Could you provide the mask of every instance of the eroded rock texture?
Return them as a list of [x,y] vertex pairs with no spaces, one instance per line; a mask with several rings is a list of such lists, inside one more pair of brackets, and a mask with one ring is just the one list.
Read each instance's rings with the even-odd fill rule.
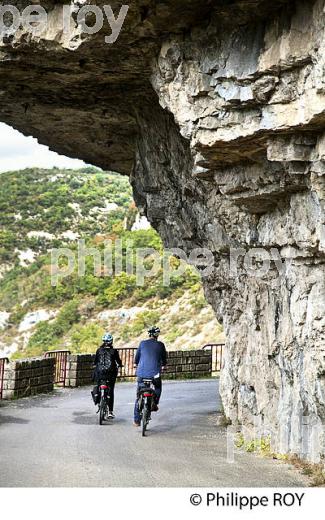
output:
[[[196,247],[208,248],[215,256],[215,269],[204,281],[206,295],[225,327],[227,342],[221,389],[225,412],[234,421],[251,427],[258,418],[275,431],[276,448],[282,451],[302,452],[311,457],[324,449],[315,442],[318,429],[325,425],[325,180],[325,107],[324,0],[267,2],[262,0],[196,1],[133,1],[119,39],[111,47],[103,42],[103,33],[80,39],[77,26],[69,39],[60,33],[58,22],[61,5],[46,4],[51,13],[49,30],[36,39],[22,32],[5,41],[0,50],[0,118],[61,152],[130,175],[137,202],[164,239],[166,245],[181,247],[189,252]],[[305,444],[301,444],[302,424],[309,424]],[[110,2],[116,12],[122,3]],[[265,260],[263,266],[255,261],[257,256]]]

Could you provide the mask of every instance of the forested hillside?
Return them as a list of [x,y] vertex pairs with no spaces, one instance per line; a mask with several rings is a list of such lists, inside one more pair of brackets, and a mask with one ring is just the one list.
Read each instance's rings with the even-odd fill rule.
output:
[[[104,331],[111,330],[119,346],[135,345],[151,323],[160,323],[168,348],[196,348],[208,341],[214,341],[220,337],[221,328],[215,320],[212,310],[205,302],[198,273],[188,265],[182,275],[172,274],[169,286],[163,283],[162,269],[140,286],[136,283],[136,274],[124,272],[130,257],[135,258],[137,248],[147,247],[159,252],[163,251],[161,240],[155,231],[147,226],[135,225],[137,214],[127,178],[92,168],[77,170],[59,170],[55,168],[50,170],[31,169],[0,174],[0,352],[16,357],[38,355],[47,350],[65,347],[75,352],[91,352],[96,348]],[[56,285],[51,284],[51,251],[55,248],[68,248],[77,258],[78,240],[84,240],[86,248],[95,248],[102,255],[108,241],[121,240],[120,260],[124,270],[118,274],[94,271],[93,257],[86,256],[84,276],[80,276],[76,265],[69,275],[59,279]]]

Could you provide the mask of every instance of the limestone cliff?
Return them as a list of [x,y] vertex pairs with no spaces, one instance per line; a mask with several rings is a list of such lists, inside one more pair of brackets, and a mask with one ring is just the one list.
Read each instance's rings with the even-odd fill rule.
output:
[[[132,2],[120,36],[114,44],[108,45],[102,40],[107,28],[95,35],[82,37],[76,25],[69,37],[63,35],[58,22],[62,3],[43,2],[49,10],[49,22],[46,32],[33,38],[23,30],[6,39],[0,47],[0,119],[37,138],[59,152],[131,175],[136,201],[168,245],[182,247],[188,252],[197,247],[209,248],[215,256],[215,269],[204,281],[206,296],[225,326],[227,345],[221,388],[226,415],[250,427],[259,418],[275,431],[277,447],[282,451],[301,452],[301,426],[308,421],[307,441],[302,451],[313,457],[315,434],[325,423],[325,178],[325,80],[324,1],[201,0],[138,0]],[[264,260],[263,269],[252,263],[258,258]],[[115,1],[111,5],[116,12],[122,4]]]

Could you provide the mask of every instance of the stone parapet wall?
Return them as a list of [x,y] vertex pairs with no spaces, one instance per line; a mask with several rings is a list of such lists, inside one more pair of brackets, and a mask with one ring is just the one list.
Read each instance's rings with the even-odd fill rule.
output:
[[67,373],[66,386],[73,387],[77,387],[81,386],[90,385],[93,381],[93,368],[95,357],[95,355],[89,354],[81,354],[79,355],[70,355],[69,360],[67,366]]
[[13,361],[5,365],[3,381],[3,398],[8,399],[19,398],[53,391],[54,385],[55,359],[34,358],[30,359]]
[[[201,350],[197,351],[176,351],[168,352],[168,362],[167,369],[165,373],[165,377],[170,379],[185,378],[210,377],[212,370],[212,356],[211,351],[206,351]],[[84,355],[70,355],[67,370],[67,380],[66,385],[72,387],[82,386],[91,384],[93,380],[93,368],[95,356],[86,354]],[[121,379],[126,379],[131,376],[132,364],[129,363],[128,371]],[[123,353],[121,348],[120,353],[121,358],[123,359]]]
[[[3,384],[3,399],[9,399],[25,397],[53,391],[55,382],[55,358],[34,358],[30,359],[13,361],[5,365],[4,369]],[[212,373],[212,351],[204,350],[196,351],[176,351],[168,352],[168,362],[167,369],[164,375],[166,379],[196,378],[201,377],[210,377]],[[73,354],[68,357],[66,372],[66,379],[65,386],[70,387],[77,387],[91,385],[93,381],[93,377],[95,354]],[[136,350],[132,351],[127,356],[127,361],[126,368],[118,378],[124,379],[134,378],[133,357]],[[122,348],[120,351],[121,358],[124,359]]]
[[168,362],[167,369],[165,373],[165,377],[175,379],[184,377],[188,378],[207,377],[211,376],[212,368],[212,356],[211,351],[197,350],[199,351],[173,351],[168,353]]

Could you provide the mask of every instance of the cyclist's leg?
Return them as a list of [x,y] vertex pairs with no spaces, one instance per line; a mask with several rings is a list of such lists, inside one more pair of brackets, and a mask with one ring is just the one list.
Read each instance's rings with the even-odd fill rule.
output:
[[153,383],[155,388],[155,392],[156,396],[155,401],[158,406],[160,399],[162,391],[162,381],[161,377],[153,379]]
[[135,404],[134,409],[134,422],[136,423],[140,423],[141,418],[140,416],[139,403],[138,405],[139,395],[139,391],[141,387],[142,383],[142,378],[138,378],[137,381],[137,387]]
[[95,405],[98,404],[99,400],[99,388],[98,383],[95,387],[94,385],[92,392],[91,392],[94,402]]
[[109,397],[108,402],[109,408],[109,412],[113,412],[114,408],[114,395],[116,379],[117,375],[113,374],[111,374],[108,382],[109,384]]

